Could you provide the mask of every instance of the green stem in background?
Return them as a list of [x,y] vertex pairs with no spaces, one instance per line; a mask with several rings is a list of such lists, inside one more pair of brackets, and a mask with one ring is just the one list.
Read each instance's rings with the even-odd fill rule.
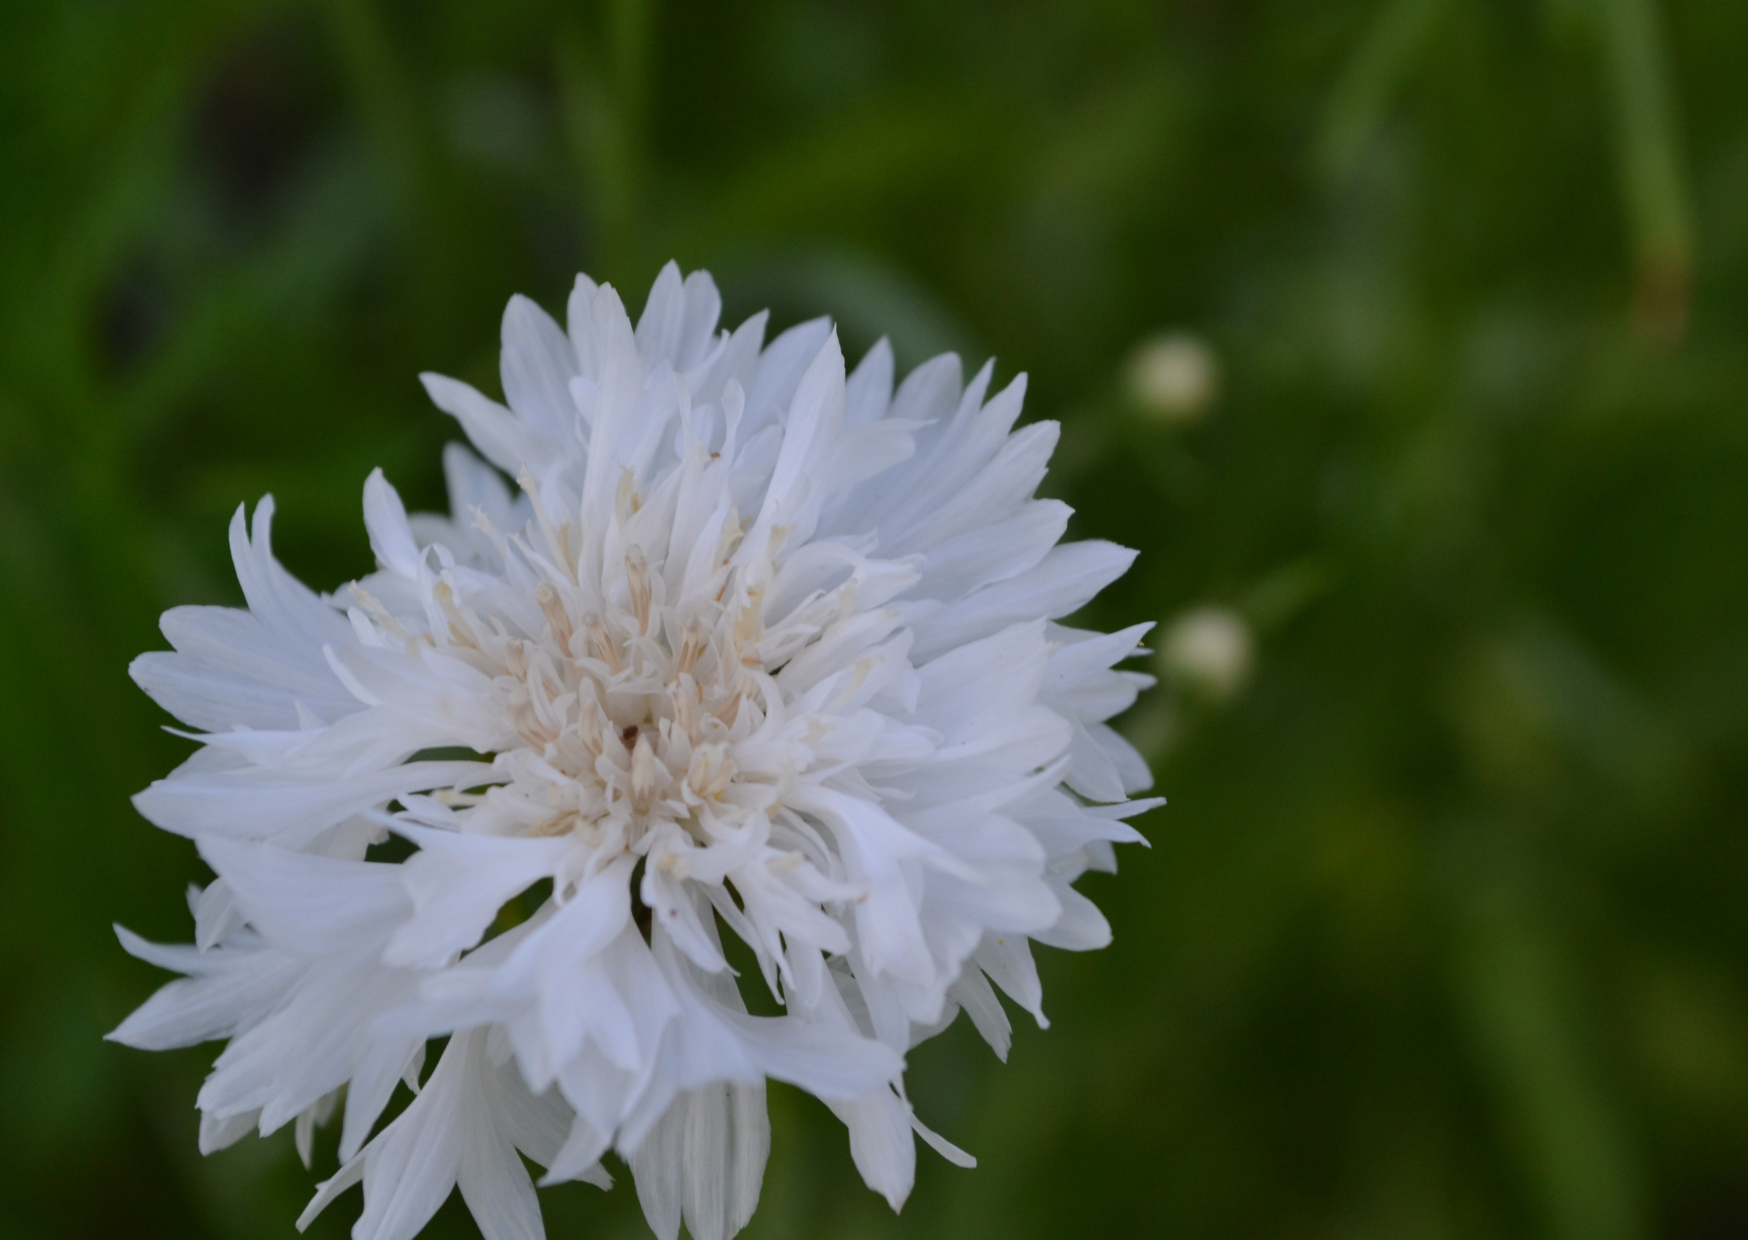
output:
[[127,453],[134,447],[129,430],[105,414],[113,392],[104,384],[100,342],[90,325],[94,307],[101,304],[107,278],[143,230],[174,167],[174,137],[188,72],[185,60],[178,59],[142,71],[136,88],[116,104],[117,126],[101,138],[91,133],[94,176],[79,210],[68,215],[30,292],[12,290],[22,312],[5,316],[24,327],[14,382],[22,385],[20,405],[29,411],[48,462],[58,456],[69,546],[105,570],[70,583],[75,596],[84,595],[85,609],[78,623],[120,649],[129,624],[155,604],[147,537],[126,474]]
[[574,26],[558,40],[557,67],[561,96],[561,118],[570,155],[581,186],[585,205],[585,242],[593,271],[619,283],[642,277],[640,241],[647,235],[647,221],[643,219],[645,171],[643,153],[646,125],[650,38],[654,10],[650,0],[610,0],[594,38]]
[[1631,1151],[1620,1114],[1599,1082],[1570,992],[1576,967],[1526,911],[1521,894],[1469,892],[1463,898],[1469,906],[1456,948],[1457,999],[1483,1072],[1492,1079],[1530,1183],[1525,1185],[1538,1200],[1550,1234],[1562,1240],[1633,1240],[1650,1235],[1641,1167]]
[[409,200],[415,198],[424,149],[419,126],[419,106],[398,63],[379,13],[369,0],[327,0],[323,5],[336,45],[385,176],[395,194]]
[[1346,67],[1328,101],[1316,145],[1315,160],[1319,172],[1329,181],[1343,180],[1352,170],[1382,124],[1389,107],[1443,13],[1448,0],[1386,0]]
[[1615,109],[1618,168],[1637,264],[1635,314],[1639,330],[1655,341],[1673,345],[1684,333],[1688,311],[1693,260],[1692,215],[1661,21],[1653,0],[1593,0]]
[[[1650,340],[1667,345],[1678,342],[1686,328],[1693,263],[1692,213],[1662,24],[1655,0],[1579,0],[1573,12],[1595,26],[1613,109],[1617,165],[1636,271],[1635,318],[1637,329]],[[1329,182],[1349,176],[1382,126],[1391,105],[1437,27],[1449,0],[1385,0],[1330,94],[1314,150],[1315,167]]]
[[459,279],[456,239],[466,236],[466,220],[457,215],[455,187],[445,184],[432,108],[397,50],[377,0],[322,0],[321,4],[376,167],[376,179],[385,194],[389,214],[400,224],[400,241],[412,260],[402,268],[408,274],[397,318],[415,338],[428,339],[453,321],[458,309],[454,289]]

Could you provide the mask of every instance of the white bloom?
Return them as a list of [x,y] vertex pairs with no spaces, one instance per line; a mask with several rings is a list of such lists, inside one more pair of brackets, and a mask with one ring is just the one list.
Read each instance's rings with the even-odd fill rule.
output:
[[[1003,1057],[1010,1027],[990,981],[1043,1023],[1030,940],[1073,950],[1103,946],[1108,925],[1070,883],[1087,868],[1114,868],[1111,843],[1141,838],[1122,820],[1156,803],[1123,799],[1150,782],[1144,763],[1106,724],[1150,679],[1112,667],[1135,652],[1145,624],[1108,636],[1055,625],[1128,567],[1133,553],[1103,542],[1060,545],[1068,508],[1032,498],[1058,433],[1048,422],[1015,431],[1023,380],[987,399],[988,366],[963,388],[956,358],[935,358],[892,392],[893,356],[883,341],[849,377],[829,323],[807,322],[763,347],[764,316],[720,333],[715,285],[668,266],[634,330],[614,289],[578,278],[566,332],[526,299],[512,300],[502,326],[504,406],[449,378],[424,376],[433,401],[457,418],[487,465],[459,445],[445,453],[453,517],[409,516],[379,471],[365,484],[364,517],[380,571],[324,599],[293,580],[271,556],[269,499],[230,529],[246,609],[178,607],[162,623],[175,652],[142,655],[133,676],[204,743],[193,759],[135,799],[153,824],[193,838],[218,879],[194,896],[195,946],[156,948],[122,932],[130,952],[189,976],[167,985],[111,1036],[144,1048],[229,1038],[200,1096],[204,1150],[295,1121],[302,1150],[345,1086],[340,1166],[309,1211],[362,1180],[361,1240],[412,1237],[457,1184],[487,1238],[539,1236],[539,1209],[518,1149],[561,1179],[610,1183],[598,1160],[611,1148],[627,1159],[653,1230],[715,1240],[743,1227],[756,1204],[769,1140],[763,1082],[787,1080],[821,1097],[848,1125],[856,1166],[896,1209],[914,1180],[913,1129],[955,1162],[971,1160],[920,1124],[903,1090],[904,1054],[964,1010]],[[737,977],[724,956],[724,931],[742,941],[762,976]],[[741,987],[767,987],[783,1015],[749,1016]],[[401,1080],[418,1093],[393,1122],[371,1134]],[[369,857],[392,832],[417,849],[399,863]],[[420,1084],[427,1039],[446,1035],[442,1057]]]

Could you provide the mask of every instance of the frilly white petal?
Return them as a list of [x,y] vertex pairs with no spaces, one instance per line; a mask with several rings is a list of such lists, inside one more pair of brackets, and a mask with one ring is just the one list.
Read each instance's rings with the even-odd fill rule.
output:
[[763,1086],[722,1083],[682,1092],[628,1160],[648,1223],[659,1240],[676,1240],[682,1219],[694,1240],[727,1240],[748,1223],[757,1204],[771,1137]]

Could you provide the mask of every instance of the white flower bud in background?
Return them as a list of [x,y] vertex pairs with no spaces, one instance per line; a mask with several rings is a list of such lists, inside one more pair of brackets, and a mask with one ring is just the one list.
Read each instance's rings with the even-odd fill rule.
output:
[[1187,426],[1205,418],[1218,394],[1220,380],[1218,359],[1204,340],[1187,332],[1158,333],[1139,344],[1130,358],[1126,382],[1130,401],[1143,413],[1157,421],[1178,426]]
[[1158,662],[1163,677],[1186,692],[1217,703],[1227,703],[1237,698],[1248,682],[1254,667],[1254,643],[1248,623],[1229,607],[1205,606],[1188,610],[1169,624],[1159,644]]

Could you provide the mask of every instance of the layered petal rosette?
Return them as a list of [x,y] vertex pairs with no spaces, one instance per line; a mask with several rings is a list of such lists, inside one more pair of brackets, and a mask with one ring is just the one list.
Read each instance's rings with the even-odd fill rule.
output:
[[[445,452],[452,516],[410,515],[379,471],[364,486],[364,518],[379,571],[324,597],[289,576],[270,551],[271,499],[233,520],[230,544],[247,608],[177,607],[162,622],[173,650],[137,659],[134,678],[202,742],[192,759],[135,799],[146,819],[194,840],[217,879],[192,895],[195,944],[160,948],[122,932],[128,951],[186,976],[165,986],[111,1036],[147,1048],[228,1039],[199,1097],[203,1150],[293,1123],[307,1162],[314,1126],[340,1110],[340,1171],[319,1188],[309,1213],[362,1182],[361,1240],[412,1237],[457,1185],[487,1238],[541,1235],[535,1190],[521,1154],[545,1168],[544,1180],[609,1182],[602,1155],[624,1159],[655,1233],[718,1240],[742,1228],[755,1208],[769,1141],[764,1082],[787,1080],[823,1099],[847,1126],[856,1167],[897,1208],[914,1181],[914,1133],[958,1163],[971,1160],[919,1121],[903,1088],[905,1053],[963,1011],[1004,1058],[1010,1027],[997,991],[1043,1022],[1031,941],[1078,951],[1109,940],[1105,919],[1071,884],[1087,868],[1111,869],[1150,777],[1138,755],[1106,724],[1149,680],[1121,669],[1147,626],[1101,635],[1058,624],[1128,568],[1133,553],[1102,541],[1061,544],[1069,509],[1033,496],[1058,435],[1054,423],[1015,429],[1024,379],[991,396],[988,365],[966,385],[953,356],[919,366],[895,390],[892,351],[879,343],[849,375],[829,323],[807,322],[764,344],[764,315],[722,332],[714,283],[667,267],[634,329],[615,290],[579,277],[564,330],[527,299],[513,299],[503,320],[503,405],[456,381],[427,374],[425,388],[472,442]],[[400,1082],[416,1096],[382,1124]]]

